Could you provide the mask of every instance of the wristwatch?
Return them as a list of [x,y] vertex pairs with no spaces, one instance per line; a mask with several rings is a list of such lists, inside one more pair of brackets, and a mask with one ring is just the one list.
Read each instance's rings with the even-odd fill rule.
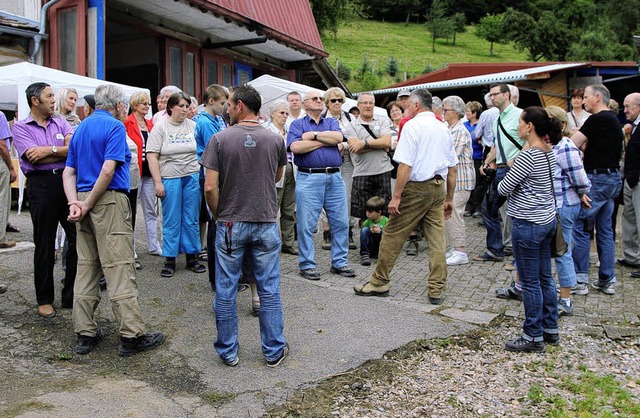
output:
[[58,150],[56,146],[54,144],[52,147],[52,152],[55,156],[56,155]]
[[365,149],[369,149],[370,147],[369,143],[367,139],[364,139],[364,147]]
[[318,132],[316,131],[312,134],[314,134],[314,140],[317,140],[318,138]]

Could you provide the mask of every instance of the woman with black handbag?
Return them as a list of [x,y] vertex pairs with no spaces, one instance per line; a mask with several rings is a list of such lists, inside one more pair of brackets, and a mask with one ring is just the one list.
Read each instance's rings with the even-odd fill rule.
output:
[[528,142],[529,148],[520,152],[512,167],[498,186],[498,191],[501,195],[509,197],[507,214],[512,218],[512,239],[517,270],[523,290],[523,299],[525,314],[522,337],[506,342],[505,349],[517,352],[544,352],[546,343],[557,344],[559,340],[557,323],[558,315],[556,289],[551,270],[551,244],[556,228],[556,213],[551,172],[555,164],[555,157],[548,142],[551,137],[557,142],[561,136],[561,125],[557,119],[549,117],[542,107],[529,107],[522,112],[518,126],[518,136]]

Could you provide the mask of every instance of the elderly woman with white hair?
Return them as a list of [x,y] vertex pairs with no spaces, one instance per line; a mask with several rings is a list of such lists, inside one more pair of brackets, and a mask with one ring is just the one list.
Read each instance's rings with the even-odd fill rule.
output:
[[448,96],[443,101],[443,115],[452,134],[455,151],[458,158],[456,189],[454,195],[452,217],[445,222],[445,227],[448,247],[453,248],[447,254],[446,265],[468,264],[468,256],[465,251],[466,243],[466,234],[463,214],[471,192],[475,187],[475,174],[471,136],[461,119],[465,114],[466,108],[465,102],[458,96]]
[[[295,209],[296,205],[295,194],[295,176],[293,162],[293,154],[287,151],[287,163],[284,174],[279,182],[276,182],[278,206],[280,210],[280,227],[282,242],[282,252],[288,254],[297,255],[298,253],[294,243],[295,237]],[[286,122],[289,116],[289,105],[287,101],[280,99],[270,104],[268,111],[269,113],[269,120],[264,126],[271,131],[281,136],[285,145],[288,131],[286,127]]]

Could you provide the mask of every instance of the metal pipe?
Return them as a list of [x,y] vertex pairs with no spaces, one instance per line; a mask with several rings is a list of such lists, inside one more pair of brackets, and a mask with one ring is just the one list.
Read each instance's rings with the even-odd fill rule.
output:
[[50,8],[63,0],[50,0],[42,7],[41,12],[40,28],[38,33],[34,37],[34,46],[32,54],[30,55],[30,59],[31,63],[35,63],[36,57],[40,50],[42,40],[46,35],[46,31],[47,13]]

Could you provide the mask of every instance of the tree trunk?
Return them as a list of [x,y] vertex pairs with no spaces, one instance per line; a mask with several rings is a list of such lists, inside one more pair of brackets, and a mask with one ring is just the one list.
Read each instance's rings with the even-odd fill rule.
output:
[[494,42],[491,42],[490,45],[490,56],[493,56],[493,52]]
[[453,45],[456,45],[456,33],[454,30],[453,35]]
[[436,52],[435,46],[436,38],[435,33],[432,38],[432,52]]

